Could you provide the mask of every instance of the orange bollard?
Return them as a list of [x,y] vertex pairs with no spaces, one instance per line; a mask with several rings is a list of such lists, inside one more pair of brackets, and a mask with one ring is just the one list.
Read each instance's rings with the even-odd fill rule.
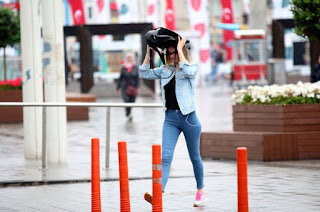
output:
[[161,145],[155,144],[153,145],[152,146],[152,175],[153,189],[152,208],[152,212],[161,212],[163,211],[162,204],[162,170],[161,151]]
[[238,180],[238,212],[248,212],[249,208],[248,207],[248,193],[247,174],[247,148],[243,147],[238,147],[237,150],[237,160]]
[[99,149],[99,139],[97,138],[92,138],[91,143],[91,150],[92,148],[91,155],[91,178],[92,198],[92,212],[101,212],[101,205],[100,186],[100,168]]
[[127,154],[127,146],[125,141],[119,141],[118,144],[118,148],[119,166],[119,170],[120,190],[120,211],[123,212],[130,212],[130,204],[129,185],[128,171]]

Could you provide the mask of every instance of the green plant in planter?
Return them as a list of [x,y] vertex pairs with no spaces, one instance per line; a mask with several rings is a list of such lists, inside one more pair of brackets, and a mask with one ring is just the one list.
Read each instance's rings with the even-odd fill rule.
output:
[[6,74],[6,68],[7,70],[6,63],[6,58],[5,49],[8,45],[12,46],[17,43],[20,42],[20,18],[16,15],[14,13],[11,9],[0,8],[0,48],[4,48],[3,61],[4,76],[4,80],[6,80],[7,79]]
[[320,103],[320,82],[314,83],[305,83],[299,82],[296,84],[290,84],[279,86],[280,85],[262,86],[249,86],[248,89],[238,90],[232,95],[233,103],[239,105],[277,105],[300,104],[313,104]]

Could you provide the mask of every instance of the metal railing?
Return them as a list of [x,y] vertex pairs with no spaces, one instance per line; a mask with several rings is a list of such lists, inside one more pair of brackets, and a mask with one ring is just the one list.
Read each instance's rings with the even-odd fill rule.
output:
[[42,129],[42,168],[45,169],[47,165],[47,159],[46,155],[47,151],[46,142],[46,124],[45,126],[46,120],[46,108],[49,107],[104,107],[107,109],[106,114],[106,156],[105,160],[106,168],[109,168],[110,154],[110,108],[115,107],[132,107],[149,108],[162,107],[162,103],[92,103],[80,102],[82,103],[76,102],[61,103],[47,102],[43,103],[17,102],[0,102],[0,108],[5,106],[16,107],[43,107],[43,113],[42,122],[43,120]]

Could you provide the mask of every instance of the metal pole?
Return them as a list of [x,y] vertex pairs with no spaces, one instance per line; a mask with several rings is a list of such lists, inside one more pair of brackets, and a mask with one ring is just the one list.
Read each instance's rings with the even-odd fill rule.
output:
[[67,102],[69,103],[63,102],[0,102],[0,107],[5,106],[27,107],[64,107],[68,106],[77,107],[119,107],[123,108],[128,107],[135,107],[133,108],[140,107],[145,108],[160,107],[161,109],[162,104],[160,103],[99,103],[79,102]]
[[42,168],[45,169],[46,169],[47,160],[46,155],[47,151],[45,150],[47,150],[46,145],[46,107],[43,107],[42,125]]
[[109,168],[110,154],[110,107],[107,107],[106,116],[107,120],[106,118],[106,160],[105,165],[107,170]]

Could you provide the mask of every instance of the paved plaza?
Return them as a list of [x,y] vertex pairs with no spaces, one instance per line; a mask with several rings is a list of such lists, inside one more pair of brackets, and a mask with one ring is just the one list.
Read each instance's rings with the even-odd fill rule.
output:
[[[91,172],[91,138],[96,137],[100,138],[101,182],[102,211],[120,211],[120,196],[119,191],[117,141],[127,141],[130,184],[131,211],[136,212],[151,211],[151,205],[144,201],[143,194],[147,191],[152,192],[151,170],[152,144],[161,143],[161,133],[164,114],[160,108],[133,108],[133,122],[129,123],[125,117],[124,108],[111,108],[111,117],[110,169],[105,169],[106,108],[90,108],[90,121],[72,121],[67,123],[68,157],[68,164],[49,164],[46,170],[41,170],[41,160],[35,161],[28,161],[24,159],[23,133],[23,124],[16,124],[0,125],[0,184],[0,211],[91,211],[91,186],[90,182]],[[302,161],[262,162],[248,161],[248,167],[249,211],[320,211],[320,160]],[[166,190],[163,196],[164,211],[237,211],[237,170],[236,161],[204,159],[205,181],[205,191],[208,197],[208,204],[202,208],[192,208],[195,196],[196,186],[192,169],[183,135],[181,135],[177,144],[170,175]],[[227,85],[196,88],[197,113],[201,122],[203,132],[232,131],[231,89]],[[162,102],[159,97],[138,97],[137,102],[142,103]],[[97,102],[122,102],[120,98],[99,98]]]

